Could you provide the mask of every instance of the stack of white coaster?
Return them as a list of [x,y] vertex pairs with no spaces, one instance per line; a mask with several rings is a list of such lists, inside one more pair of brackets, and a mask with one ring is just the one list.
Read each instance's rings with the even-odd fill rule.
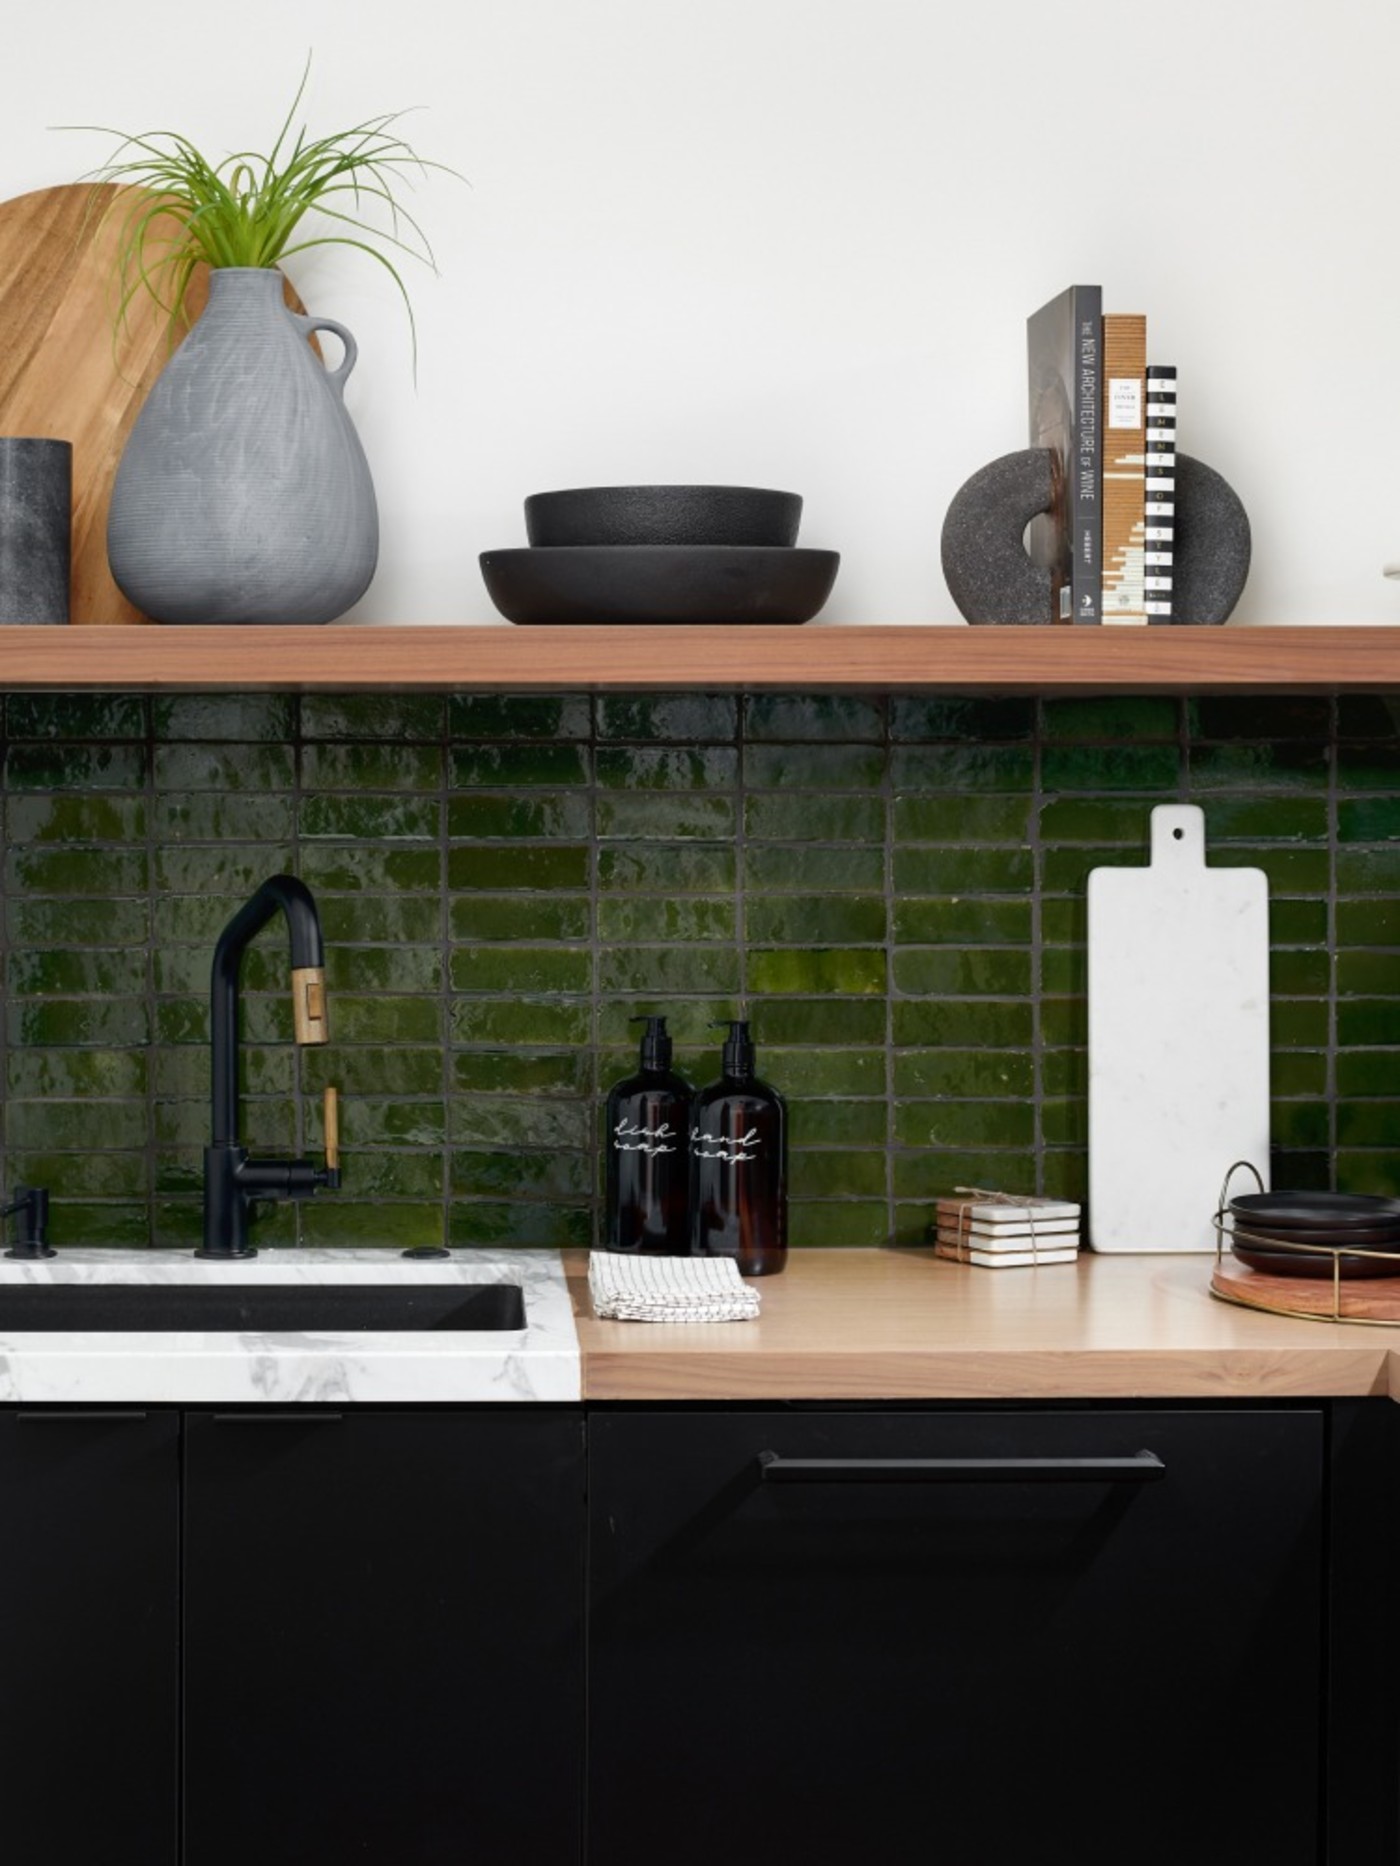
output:
[[1079,1203],[985,1192],[978,1188],[957,1188],[958,1196],[936,1201],[935,1248],[936,1255],[981,1267],[1004,1268],[1073,1263],[1078,1256],[1081,1209]]
[[757,1292],[744,1283],[732,1259],[624,1254],[595,1250],[590,1253],[589,1280],[594,1309],[599,1318],[654,1322],[723,1322],[757,1319],[761,1302]]

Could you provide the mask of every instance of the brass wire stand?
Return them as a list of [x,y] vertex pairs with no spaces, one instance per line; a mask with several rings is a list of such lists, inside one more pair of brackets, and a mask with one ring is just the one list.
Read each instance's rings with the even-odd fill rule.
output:
[[[1235,1161],[1226,1174],[1212,1223],[1216,1234],[1216,1266],[1209,1292],[1217,1299],[1240,1306],[1295,1319],[1389,1327],[1400,1327],[1400,1250],[1366,1247],[1350,1244],[1313,1244],[1272,1237],[1262,1232],[1243,1230],[1228,1206],[1229,1185],[1235,1173],[1243,1169],[1253,1174],[1262,1194],[1266,1190],[1258,1170],[1248,1161]],[[1256,1292],[1245,1294],[1237,1283],[1221,1284],[1226,1251],[1237,1237],[1244,1245],[1256,1244],[1271,1251],[1331,1260],[1331,1277],[1310,1279],[1298,1286],[1318,1291],[1324,1283],[1330,1292],[1330,1306],[1299,1307],[1275,1293],[1272,1279]],[[1388,1276],[1355,1282],[1342,1278],[1342,1258],[1374,1259],[1394,1266],[1394,1284]],[[1358,1307],[1375,1300],[1379,1288],[1397,1304],[1395,1315],[1382,1316],[1357,1312]]]

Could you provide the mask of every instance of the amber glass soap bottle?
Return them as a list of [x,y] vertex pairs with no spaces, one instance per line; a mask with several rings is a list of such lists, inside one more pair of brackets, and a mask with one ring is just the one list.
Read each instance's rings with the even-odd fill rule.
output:
[[672,1045],[664,1017],[649,1015],[645,1020],[638,1072],[616,1083],[607,1099],[605,1113],[606,1184],[604,1245],[608,1250],[680,1255],[689,1253],[687,1129],[692,1090],[689,1083],[671,1069]]
[[787,1252],[787,1157],[786,1109],[781,1095],[755,1075],[755,1053],[746,1020],[729,1021],[729,1034],[723,1048],[721,1077],[695,1095],[690,1121],[692,1250],[698,1255],[733,1257],[742,1276],[778,1273],[784,1268]]

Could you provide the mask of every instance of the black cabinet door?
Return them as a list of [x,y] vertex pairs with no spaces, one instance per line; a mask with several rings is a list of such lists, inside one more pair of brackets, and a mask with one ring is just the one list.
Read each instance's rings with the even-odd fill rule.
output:
[[185,1424],[185,1866],[349,1866],[446,1866],[516,1860],[568,1866],[579,1859],[582,1726],[583,1464],[581,1415],[527,1408],[452,1414],[257,1412],[189,1415]]
[[[965,1866],[1180,1866],[1183,1861],[1315,1866],[1318,1850],[1322,1416],[1310,1411],[890,1413],[793,1411],[757,1413],[606,1413],[590,1419],[590,1866],[768,1866],[790,1861],[922,1866],[942,1856]],[[888,1469],[886,1460],[965,1461],[954,1468]]]
[[0,1411],[0,1852],[19,1866],[174,1866],[178,1845],[178,1414],[31,1408]]

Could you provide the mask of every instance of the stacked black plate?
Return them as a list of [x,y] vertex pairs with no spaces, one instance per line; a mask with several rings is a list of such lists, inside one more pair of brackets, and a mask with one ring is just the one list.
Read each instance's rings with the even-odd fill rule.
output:
[[815,617],[830,594],[840,562],[837,552],[796,548],[802,505],[800,495],[747,487],[670,485],[602,487],[534,494],[525,501],[528,548],[483,552],[479,561],[491,601],[509,621],[519,624],[801,624]]
[[1400,1276],[1400,1200],[1368,1195],[1319,1192],[1245,1194],[1228,1201],[1233,1223],[1231,1244],[1234,1255],[1253,1268],[1284,1275],[1331,1278],[1337,1272],[1345,1278]]

